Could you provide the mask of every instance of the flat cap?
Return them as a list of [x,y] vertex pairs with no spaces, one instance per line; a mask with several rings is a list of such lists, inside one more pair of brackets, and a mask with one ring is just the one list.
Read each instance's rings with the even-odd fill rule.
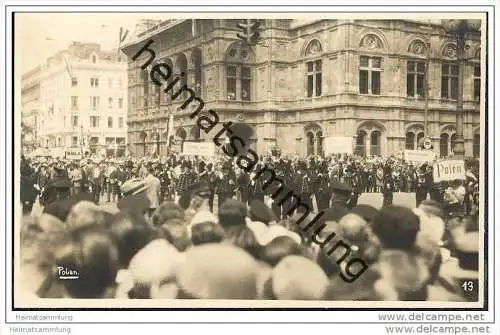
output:
[[142,179],[136,178],[127,181],[121,185],[120,190],[124,196],[130,195],[137,194],[147,189],[147,187],[145,183]]

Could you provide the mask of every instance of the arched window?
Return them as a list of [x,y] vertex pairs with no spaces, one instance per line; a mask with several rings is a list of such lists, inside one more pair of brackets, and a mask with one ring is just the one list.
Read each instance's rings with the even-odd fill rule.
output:
[[405,146],[406,150],[414,150],[415,148],[415,134],[412,132],[408,132],[406,135],[406,141]]
[[[161,87],[160,85],[156,85],[152,80],[150,80],[151,90],[152,96],[154,100],[152,104],[158,108],[159,108],[161,104],[161,100],[162,92]],[[154,66],[158,63],[154,63],[153,66]]]
[[421,133],[418,133],[416,141],[417,145],[417,147],[418,147],[421,141],[424,137],[425,136],[423,132],[419,132]]
[[307,135],[307,156],[312,155],[314,155],[315,139],[315,137],[313,133],[312,132],[308,132]]
[[366,154],[366,144],[367,134],[364,130],[360,130],[357,135],[356,142],[356,154],[360,156],[365,156]]
[[380,146],[380,142],[381,134],[379,131],[376,130],[371,133],[371,155],[374,156],[379,156],[381,152]]
[[313,58],[320,58],[322,53],[322,47],[320,42],[316,39],[309,42],[306,49],[305,53],[305,57],[310,58],[306,63],[306,73],[307,93],[307,97],[321,96],[322,92],[322,59],[310,59]]
[[194,67],[194,79],[193,88],[198,97],[202,95],[201,87],[202,81],[203,83],[202,76],[202,62],[201,51],[198,49],[194,49],[192,53],[192,63]]
[[186,131],[182,128],[179,128],[176,132],[176,136],[180,138],[184,141],[186,139],[187,135]]
[[317,152],[316,154],[320,156],[323,156],[323,136],[322,131],[319,131],[316,135],[317,148]]
[[456,138],[456,134],[453,134],[450,139],[450,151],[453,152],[454,152],[455,148]]
[[96,63],[97,61],[97,57],[95,54],[91,56],[91,59],[92,63]]
[[252,67],[251,69],[252,56],[251,50],[246,46],[237,42],[231,46],[228,51],[226,57],[226,84],[227,100],[236,100],[251,101]]
[[191,139],[195,141],[199,141],[201,136],[200,129],[197,125],[196,125],[192,127],[190,134]]
[[175,79],[174,70],[175,72],[172,60],[168,58],[166,58],[161,61],[172,71],[172,72],[169,78],[165,81],[163,87],[159,90],[161,91],[160,96],[160,102],[162,103],[166,103],[171,101],[171,97],[173,93],[173,89],[167,92],[167,93],[163,90],[171,81]]
[[475,158],[479,158],[480,154],[480,134],[475,134],[473,138],[473,155]]
[[[181,87],[186,86],[188,86],[187,79],[187,65],[188,65],[186,56],[182,53],[177,56],[177,58],[176,65],[174,69],[175,74],[174,78],[178,76],[180,77],[179,83],[175,86],[179,88],[177,89],[173,88],[172,93],[175,97],[176,93],[180,92]],[[182,97],[185,97],[188,92],[186,91],[182,91]],[[181,76],[181,73],[185,74]]]
[[449,135],[445,133],[442,133],[440,137],[440,155],[441,157],[445,157],[448,156],[448,147]]

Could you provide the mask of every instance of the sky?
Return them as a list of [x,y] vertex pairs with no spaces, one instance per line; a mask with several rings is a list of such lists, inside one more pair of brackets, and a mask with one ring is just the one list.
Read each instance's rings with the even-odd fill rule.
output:
[[170,18],[167,13],[16,13],[15,18],[14,34],[15,44],[15,59],[22,74],[41,64],[47,58],[58,51],[66,49],[73,41],[100,43],[103,50],[110,50],[118,46],[119,32],[121,26],[129,29],[131,35],[135,30],[136,23],[141,19],[165,19]]
[[[100,43],[103,50],[110,50],[117,47],[120,27],[126,27],[132,35],[140,19],[154,19],[163,20],[175,18],[180,14],[164,13],[132,13],[122,12],[120,13],[16,13],[14,30],[16,68],[20,73],[24,73],[43,63],[45,59],[66,48],[74,41]],[[434,21],[428,19],[424,21]]]

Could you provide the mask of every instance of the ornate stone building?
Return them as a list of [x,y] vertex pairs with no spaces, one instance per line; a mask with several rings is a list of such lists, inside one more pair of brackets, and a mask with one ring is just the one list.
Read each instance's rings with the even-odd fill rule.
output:
[[[261,43],[250,47],[236,37],[238,20],[214,20],[180,20],[165,22],[141,34],[121,49],[129,56],[128,79],[128,136],[130,153],[140,156],[156,152],[163,156],[166,152],[166,132],[169,114],[174,113],[176,135],[188,140],[208,140],[214,136],[218,128],[206,135],[188,115],[199,105],[195,101],[185,110],[177,110],[186,99],[173,99],[151,82],[148,71],[154,63],[143,71],[139,68],[145,61],[145,57],[134,62],[130,59],[150,38],[154,41],[151,47],[156,53],[155,61],[169,64],[175,74],[186,73],[177,85],[187,84],[205,101],[205,109],[217,111],[221,121],[243,122],[254,128],[255,137],[251,141],[252,148],[262,155],[277,145],[285,155],[322,153],[322,138],[330,136],[351,136],[355,139],[356,151],[361,154],[386,156],[404,149],[413,149],[424,135],[424,125],[435,149],[442,156],[450,154],[455,140],[455,109],[459,82],[455,40],[436,23],[405,20],[261,20]],[[466,156],[479,155],[480,95],[480,36],[473,36],[467,40],[467,60],[464,76],[464,132]]]

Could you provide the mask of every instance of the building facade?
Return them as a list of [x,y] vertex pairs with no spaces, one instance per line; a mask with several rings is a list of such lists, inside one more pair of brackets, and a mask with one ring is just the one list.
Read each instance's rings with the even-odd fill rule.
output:
[[40,100],[40,67],[37,67],[22,75],[21,80],[21,146],[23,153],[29,153],[35,149],[37,145],[37,129]]
[[[210,140],[218,129],[206,134],[197,127],[196,120],[188,116],[199,104],[194,102],[184,110],[179,110],[187,95],[174,99],[152,83],[148,72],[156,63],[167,63],[176,75],[185,73],[175,87],[185,84],[205,101],[205,109],[215,110],[222,121],[243,122],[255,129],[250,145],[260,155],[278,146],[283,154],[304,156],[323,153],[323,138],[331,136],[352,136],[357,154],[387,156],[405,149],[416,149],[423,136],[431,138],[435,152],[442,156],[451,156],[455,138],[456,106],[459,82],[455,40],[436,23],[404,20],[261,20],[260,43],[250,46],[237,38],[239,20],[215,20],[180,20],[162,23],[138,36],[121,49],[129,57],[128,72],[128,127],[129,149],[132,154],[140,156],[152,153],[167,154],[166,133],[169,115],[173,112],[176,135],[187,140]],[[466,156],[479,156],[480,135],[480,36],[470,36],[467,41],[467,58],[463,86],[464,132]],[[140,68],[150,56],[147,52],[134,62],[131,58],[149,39],[154,42],[149,46],[155,53],[155,61],[144,70]]]
[[42,65],[40,72],[40,100],[37,117],[37,138],[38,146],[48,148],[80,148],[92,154],[105,154],[109,156],[122,156],[126,154],[127,134],[127,62],[115,51],[102,51],[99,44],[74,42],[67,50],[62,51],[51,57]]

